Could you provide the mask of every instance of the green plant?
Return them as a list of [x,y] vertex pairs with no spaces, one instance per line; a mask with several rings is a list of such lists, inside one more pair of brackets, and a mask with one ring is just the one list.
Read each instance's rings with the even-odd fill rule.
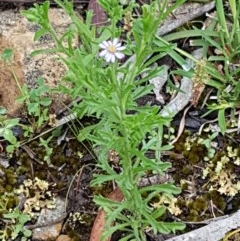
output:
[[13,151],[17,148],[19,148],[20,144],[20,143],[14,135],[12,129],[12,128],[19,125],[19,119],[15,118],[16,119],[6,119],[6,117],[5,116],[0,114],[0,137],[2,137],[9,142],[9,143],[6,148],[7,152],[9,153],[13,153]]
[[19,122],[21,120],[17,118],[15,118],[9,119],[7,116],[7,111],[5,108],[1,108],[0,106],[0,137],[3,137],[8,143],[6,150],[9,154],[11,154],[17,149],[21,146],[21,143],[14,134],[14,128],[19,128],[22,132],[23,130],[23,136],[26,137],[30,135],[31,132],[32,134],[32,129],[30,126],[24,125]]
[[[27,222],[31,220],[31,218],[28,214],[20,212],[19,208],[17,207],[11,210],[8,210],[7,205],[8,207],[8,203],[10,196],[4,193],[5,199],[3,197],[0,201],[0,210],[1,222],[1,226],[2,226],[3,223],[3,228],[1,227],[0,230],[0,239],[4,241],[8,241],[10,237],[14,241],[17,237],[22,236],[21,241],[26,241],[30,237],[32,233],[31,231],[24,228],[24,226]],[[5,202],[1,201],[5,200]]]
[[[6,117],[7,112],[5,108],[1,107],[0,108],[0,137],[2,137],[9,142],[9,144],[6,149],[8,153],[13,153],[14,149],[19,147],[20,144],[17,139],[14,135],[12,129],[14,127],[19,125],[19,119],[16,118],[12,119],[7,119],[7,115]],[[5,48],[1,54],[0,58],[8,64],[11,64],[13,53],[12,49],[7,48],[6,50]]]
[[208,113],[218,109],[218,121],[222,134],[226,131],[227,126],[225,118],[225,113],[227,109],[231,109],[231,116],[234,117],[236,109],[239,107],[240,93],[240,89],[239,78],[240,68],[237,62],[240,56],[240,49],[239,45],[240,37],[240,1],[238,0],[234,1],[230,0],[228,1],[230,13],[230,18],[227,16],[223,1],[221,0],[216,0],[217,23],[218,37],[212,38],[207,35],[203,34],[204,40],[208,43],[209,47],[213,47],[217,49],[219,54],[218,56],[211,56],[207,59],[210,61],[222,61],[223,65],[223,71],[224,79],[222,88],[218,88],[217,97],[217,103],[211,104],[209,107],[210,111]]
[[44,157],[44,161],[48,162],[47,163],[47,164],[51,164],[51,159],[50,157],[53,151],[53,150],[54,149],[49,147],[49,142],[52,140],[53,136],[51,136],[46,140],[44,140],[44,139],[40,137],[40,145],[38,146],[43,146],[45,149],[46,153]]
[[[45,108],[50,105],[52,101],[51,98],[47,97],[46,95],[50,90],[49,86],[48,86],[44,84],[44,80],[40,77],[36,82],[36,88],[29,89],[27,85],[20,86],[20,84],[13,70],[11,69],[12,74],[15,81],[21,93],[21,95],[18,99],[19,102],[24,103],[26,104],[28,112],[29,115],[34,117],[32,121],[34,122],[33,125],[33,129],[37,129],[41,127],[48,119],[48,108]],[[13,56],[13,50],[8,48],[4,49],[1,55],[1,59],[3,60],[11,67],[12,60]]]
[[[152,87],[148,81],[155,76],[161,74],[162,66],[151,68],[153,63],[170,52],[174,57],[179,57],[174,50],[175,46],[155,35],[158,26],[172,11],[185,1],[177,1],[172,7],[167,8],[167,1],[154,1],[149,5],[143,5],[141,9],[142,15],[133,21],[132,31],[128,33],[122,47],[120,40],[123,29],[118,27],[117,23],[125,13],[136,6],[131,2],[126,9],[118,4],[118,0],[99,0],[99,2],[110,18],[108,26],[97,29],[99,37],[96,37],[96,28],[91,25],[92,12],[87,12],[85,23],[78,18],[74,12],[72,3],[65,0],[56,0],[57,4],[63,8],[72,20],[72,24],[62,36],[58,36],[48,20],[49,1],[42,5],[34,4],[34,8],[22,12],[29,20],[39,24],[42,28],[35,33],[35,40],[47,33],[51,34],[56,43],[56,48],[49,50],[40,50],[34,53],[45,52],[56,52],[61,53],[60,57],[68,69],[64,79],[71,88],[62,85],[59,90],[75,99],[81,96],[81,102],[75,104],[74,110],[80,118],[84,116],[96,117],[96,123],[81,129],[77,136],[79,141],[87,140],[91,142],[98,157],[97,164],[101,171],[92,181],[92,185],[101,185],[106,182],[114,181],[120,189],[125,199],[121,202],[113,202],[99,195],[94,198],[95,202],[107,212],[106,228],[103,236],[103,240],[117,230],[126,231],[126,236],[120,240],[136,239],[142,241],[146,240],[145,233],[147,229],[162,233],[167,233],[184,229],[184,225],[177,222],[165,222],[162,217],[166,210],[165,205],[155,208],[150,205],[151,199],[158,194],[165,194],[172,198],[174,194],[179,194],[181,190],[170,183],[158,184],[142,187],[138,185],[142,177],[149,174],[161,175],[172,165],[161,161],[161,151],[169,150],[172,146],[162,146],[163,126],[169,124],[171,118],[165,118],[159,115],[159,107],[150,105],[138,106],[136,101],[141,97],[151,93]],[[108,153],[111,149],[119,154],[119,164],[120,174],[112,168],[108,158]],[[79,48],[73,48],[73,38],[76,34],[82,40]],[[123,59],[125,55],[132,55],[136,57],[122,65],[118,59]],[[148,157],[147,152],[153,152],[154,157]],[[145,78],[138,78],[142,73],[145,73]],[[111,226],[114,220],[115,225]]]
[[31,236],[32,232],[29,230],[24,228],[25,223],[31,220],[31,217],[27,214],[20,212],[18,208],[16,208],[9,213],[3,214],[3,218],[8,221],[7,222],[8,227],[10,227],[11,233],[10,237],[14,240],[15,239],[16,239],[20,234],[24,236],[20,239],[23,241],[25,241]]
[[46,96],[46,95],[50,90],[49,86],[48,86],[44,84],[44,79],[40,78],[36,81],[37,87],[35,88],[29,89],[27,85],[26,84],[21,87],[21,97],[18,98],[18,102],[25,103],[27,107],[28,113],[31,116],[33,116],[32,121],[33,129],[38,130],[38,128],[42,127],[43,124],[48,121],[49,117],[48,108],[52,101],[50,97]]
[[[44,85],[44,81],[41,77],[37,81],[37,87],[29,90],[26,84],[22,86],[20,86],[19,82],[13,70],[11,69],[12,74],[15,81],[18,87],[21,92],[21,96],[17,100],[26,104],[29,115],[33,117],[31,121],[32,127],[20,124],[18,118],[11,119],[7,118],[7,111],[3,108],[0,109],[0,134],[4,139],[10,143],[6,149],[8,153],[13,153],[15,149],[19,148],[21,143],[17,139],[14,135],[13,128],[19,126],[24,132],[24,137],[28,136],[32,133],[40,128],[44,123],[48,121],[49,118],[48,113],[48,107],[51,103],[51,99],[45,95],[51,90],[48,86]],[[8,48],[4,49],[1,55],[1,59],[3,60],[11,67],[12,60],[13,56],[13,50]],[[49,152],[49,149],[46,150]]]
[[[40,77],[36,82],[36,88],[29,89],[27,85],[20,86],[19,82],[13,70],[11,70],[14,79],[20,91],[21,91],[21,95],[18,99],[19,102],[24,103],[27,105],[28,114],[34,117],[32,121],[34,122],[33,125],[33,129],[37,129],[41,127],[45,121],[46,122],[49,119],[48,114],[48,108],[47,108],[51,103],[52,101],[50,97],[46,96],[46,95],[50,90],[49,86],[48,86],[44,84],[44,80]],[[10,67],[12,65],[11,64],[13,56],[13,50],[8,48],[3,51],[1,55],[1,59],[5,61]]]
[[[224,134],[227,128],[226,113],[230,114],[231,118],[234,118],[236,111],[239,107],[240,94],[240,86],[239,81],[240,68],[238,62],[240,55],[240,49],[239,45],[240,37],[240,0],[230,0],[226,1],[220,0],[215,0],[216,6],[216,16],[210,16],[210,24],[207,25],[207,28],[202,30],[195,27],[191,30],[187,30],[171,34],[164,37],[165,40],[170,41],[185,37],[193,38],[190,44],[203,48],[203,57],[206,62],[205,72],[210,76],[202,80],[204,84],[211,86],[216,89],[216,94],[215,99],[208,104],[209,111],[204,114],[203,117],[213,112],[218,111],[218,123],[222,134]],[[183,55],[187,55],[184,51],[180,51]]]
[[[209,111],[204,116],[209,114],[214,111],[218,111],[218,122],[222,134],[224,134],[227,128],[226,116],[226,112],[229,108],[231,117],[234,118],[236,110],[239,106],[240,95],[239,75],[240,70],[239,66],[236,62],[240,55],[240,49],[239,45],[240,35],[240,1],[227,1],[229,6],[230,16],[227,16],[223,1],[221,0],[216,0],[216,10],[217,16],[213,19],[209,27],[209,32],[199,31],[202,35],[203,39],[201,43],[206,52],[209,48],[214,48],[217,55],[208,57],[206,56],[209,63],[214,62],[221,66],[220,63],[223,63],[221,76],[213,74],[213,65],[209,65],[208,73],[211,78],[216,78],[220,85],[216,86],[212,86],[217,88],[216,102],[209,104]],[[209,81],[208,85],[211,85],[211,81]]]
[[214,148],[212,143],[214,139],[218,136],[219,133],[217,132],[213,132],[215,133],[210,134],[205,138],[204,139],[200,138],[198,139],[198,143],[201,144],[202,144],[206,147],[207,151],[207,156],[204,157],[204,160],[207,161],[212,158],[213,158],[216,152],[215,148]]

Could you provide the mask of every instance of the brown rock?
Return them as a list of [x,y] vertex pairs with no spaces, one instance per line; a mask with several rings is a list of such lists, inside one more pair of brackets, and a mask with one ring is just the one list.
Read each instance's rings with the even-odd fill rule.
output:
[[57,239],[56,241],[71,241],[72,239],[67,235],[60,235]]
[[59,235],[61,231],[62,225],[62,223],[58,223],[50,226],[38,228],[34,229],[33,235],[32,238],[33,241],[35,240],[42,241],[55,241]]
[[59,198],[56,199],[55,207],[54,209],[50,209],[46,208],[42,209],[39,216],[36,225],[35,223],[36,228],[34,229],[33,230],[32,236],[32,240],[45,241],[49,241],[56,240],[57,238],[60,234],[62,228],[62,224],[65,217],[66,217],[65,208],[65,201]]
[[[10,113],[14,112],[17,107],[15,100],[19,95],[20,93],[11,74],[11,68],[15,73],[19,80],[20,84],[25,83],[31,88],[35,87],[37,79],[41,76],[45,81],[45,83],[51,87],[55,87],[61,79],[66,70],[65,66],[59,59],[57,55],[49,54],[41,54],[31,57],[31,53],[36,50],[43,49],[51,49],[55,47],[55,43],[50,35],[45,35],[35,42],[33,40],[35,32],[41,28],[37,25],[30,22],[18,12],[14,12],[14,10],[1,11],[0,18],[0,54],[6,47],[14,49],[14,60],[12,65],[6,66],[0,58],[0,105],[4,106]],[[57,33],[60,37],[64,33],[71,23],[71,20],[62,9],[56,8],[51,8],[49,11],[49,19]],[[74,46],[78,45],[77,36],[74,41]],[[62,97],[57,101],[62,102],[63,98]]]
[[14,48],[12,43],[4,37],[0,37],[0,55],[6,49],[12,49],[14,55],[11,63],[7,63],[3,60],[0,60],[0,106],[1,106],[7,109],[8,113],[8,114],[13,115],[15,114],[16,110],[20,108],[20,104],[16,101],[17,97],[19,97],[21,92],[18,86],[22,86],[22,85],[24,81],[24,74],[22,68],[18,51]]

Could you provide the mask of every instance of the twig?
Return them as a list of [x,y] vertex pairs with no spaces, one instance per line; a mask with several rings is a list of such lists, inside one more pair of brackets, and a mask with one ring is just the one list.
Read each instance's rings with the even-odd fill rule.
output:
[[185,123],[186,115],[188,111],[192,106],[194,104],[189,105],[186,109],[185,109],[182,117],[180,123],[177,136],[174,140],[169,143],[171,145],[172,145],[176,142],[177,142],[181,135],[182,135],[185,125]]
[[[160,26],[157,32],[157,35],[161,36],[165,35],[170,32],[171,32],[175,29],[198,17],[203,15],[204,13],[208,12],[214,8],[215,6],[215,1],[212,1],[212,2],[202,5],[203,4],[199,4],[199,6],[194,8],[193,5],[194,4],[196,5],[198,3],[190,3],[185,4],[177,10],[181,13],[179,14],[175,12],[174,15],[176,16],[175,18],[171,18],[166,20],[161,27]],[[185,10],[185,13],[183,17],[183,15],[181,8]]]
[[182,220],[178,220],[186,224],[196,225],[207,224],[211,224],[209,223],[214,222],[220,220],[225,219],[229,217],[229,215],[223,215],[225,216],[216,217],[208,219],[202,221],[194,222],[186,222]]
[[[160,112],[160,115],[164,117],[174,116],[178,113],[188,104],[190,100],[192,95],[193,83],[191,79],[185,76],[181,79],[181,83],[180,90],[174,99],[169,102]],[[200,48],[192,52],[191,55],[196,59],[201,59],[202,57],[202,49]],[[188,66],[184,67],[190,69],[194,67],[194,64],[192,60],[188,59],[186,61]]]

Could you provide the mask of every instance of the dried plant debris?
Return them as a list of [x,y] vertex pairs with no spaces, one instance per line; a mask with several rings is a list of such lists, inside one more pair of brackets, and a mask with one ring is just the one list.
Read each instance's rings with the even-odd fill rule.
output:
[[42,208],[46,208],[53,209],[55,208],[55,198],[53,194],[51,193],[50,189],[51,185],[47,182],[36,177],[34,180],[26,179],[16,192],[21,195],[26,199],[23,205],[23,212],[28,214],[35,218],[36,217],[38,216],[39,212]]
[[209,182],[208,186],[210,190],[217,190],[219,193],[224,194],[228,196],[234,196],[239,193],[240,187],[240,182],[238,179],[237,175],[234,173],[236,170],[240,165],[239,148],[234,148],[234,149],[230,146],[228,146],[225,150],[219,153],[207,163],[206,167],[203,171],[203,178],[209,178]]
[[192,96],[190,102],[194,105],[192,106],[196,107],[199,101],[199,99],[202,93],[205,88],[205,83],[204,85],[203,81],[210,78],[206,72],[206,61],[205,61],[202,59],[198,61],[194,69],[194,75],[192,79],[193,83],[193,87]]
[[228,212],[232,212],[239,209],[239,198],[240,182],[239,178],[240,150],[237,146],[233,147],[231,142],[225,138],[225,146],[219,145],[216,133],[203,132],[201,135],[193,134],[185,131],[178,141],[174,145],[174,152],[183,154],[181,159],[175,159],[174,155],[169,156],[173,166],[173,172],[172,176],[175,182],[179,184],[182,189],[182,194],[177,199],[175,206],[181,210],[181,213],[170,213],[178,218],[187,222],[204,222],[209,219],[221,216]]
[[166,206],[167,209],[172,215],[177,216],[181,214],[182,212],[182,211],[177,204],[177,198],[164,194],[162,195],[158,194],[150,203],[150,204],[154,209],[158,209],[164,207],[162,206]]

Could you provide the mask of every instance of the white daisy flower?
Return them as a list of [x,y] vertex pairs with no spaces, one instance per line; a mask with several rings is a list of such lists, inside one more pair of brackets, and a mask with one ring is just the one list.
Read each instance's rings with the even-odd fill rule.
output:
[[114,63],[116,59],[120,59],[124,58],[125,55],[122,53],[120,52],[126,48],[125,46],[121,46],[121,44],[117,38],[116,38],[112,40],[114,41],[107,40],[109,41],[104,41],[100,44],[98,45],[103,49],[100,53],[99,56],[104,58],[107,62],[111,62]]

